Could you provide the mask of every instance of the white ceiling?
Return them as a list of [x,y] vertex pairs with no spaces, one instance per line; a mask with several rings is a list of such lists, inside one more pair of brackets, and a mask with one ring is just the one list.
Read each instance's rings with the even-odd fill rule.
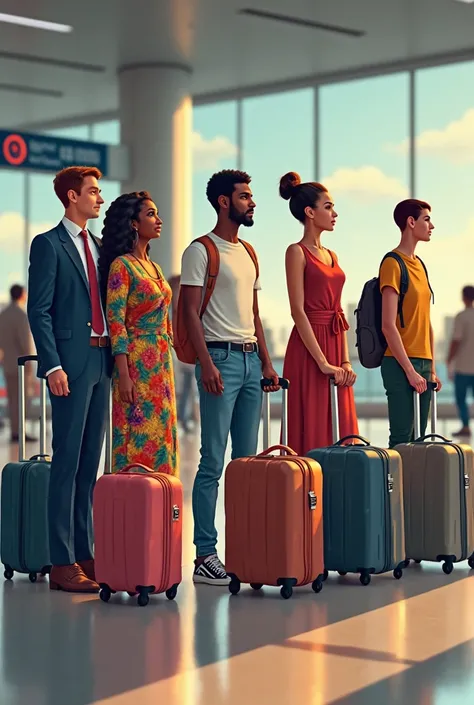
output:
[[[325,0],[233,0],[81,0],[77,3],[54,0],[0,0],[0,12],[19,14],[72,25],[75,31],[68,35],[0,23],[0,127],[38,126],[88,115],[113,115],[118,109],[117,69],[124,64],[151,62],[179,62],[193,67],[192,92],[197,99],[207,98],[220,91],[251,93],[268,84],[280,83],[354,71],[379,64],[436,62],[443,57],[450,61],[455,57],[474,58],[474,6],[451,0]],[[355,37],[238,14],[242,8],[254,8],[366,32],[363,37]],[[51,92],[44,96],[21,92],[15,87]]]

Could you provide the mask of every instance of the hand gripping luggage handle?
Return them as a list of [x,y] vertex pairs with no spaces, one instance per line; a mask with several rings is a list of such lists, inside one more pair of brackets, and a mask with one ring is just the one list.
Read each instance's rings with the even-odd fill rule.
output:
[[[19,460],[22,461],[26,460],[26,401],[25,378],[25,366],[27,362],[38,362],[39,358],[36,354],[18,357],[18,373],[19,395]],[[34,458],[40,458],[49,459],[46,449],[46,379],[40,378],[40,453]]]
[[[431,410],[430,414],[431,424],[431,435],[437,435],[437,384],[434,382],[427,382],[427,389],[431,391]],[[420,396],[416,390],[413,391],[414,397],[414,438],[419,440],[421,435],[421,419]],[[429,436],[425,436],[426,439]]]
[[[288,422],[287,418],[288,410],[288,398],[289,380],[283,378],[279,378],[278,383],[283,390],[282,403],[282,445],[286,448],[288,441]],[[270,393],[264,393],[263,404],[263,445],[266,450],[270,445]],[[266,387],[273,385],[273,380],[264,377],[260,382],[262,390]]]
[[260,453],[259,456],[260,457],[266,456],[271,454],[275,451],[281,451],[281,455],[285,454],[293,456],[297,456],[297,453],[286,445],[277,444],[269,448],[268,448]]

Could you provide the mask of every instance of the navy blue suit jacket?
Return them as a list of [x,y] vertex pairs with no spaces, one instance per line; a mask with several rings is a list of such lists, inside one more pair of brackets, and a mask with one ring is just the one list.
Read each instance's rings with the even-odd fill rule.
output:
[[[77,379],[83,371],[89,357],[92,314],[89,286],[82,260],[76,247],[64,225],[61,223],[53,229],[34,238],[31,245],[28,284],[28,316],[39,359],[38,376],[43,377],[52,368],[61,366],[71,380]],[[90,235],[96,247],[100,248],[100,240]]]

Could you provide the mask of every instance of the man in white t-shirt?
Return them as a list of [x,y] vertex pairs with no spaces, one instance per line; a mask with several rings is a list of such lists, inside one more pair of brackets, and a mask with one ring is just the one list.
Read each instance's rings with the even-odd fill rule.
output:
[[201,458],[193,489],[194,541],[197,549],[193,581],[213,585],[227,585],[230,581],[217,554],[217,532],[215,526],[215,514],[219,481],[223,472],[225,452],[229,434],[232,440],[232,458],[256,455],[262,396],[260,384],[262,376],[274,382],[265,391],[278,390],[278,376],[271,363],[259,314],[257,292],[261,289],[254,262],[238,238],[239,226],[252,227],[255,204],[249,184],[252,179],[243,171],[225,170],[213,175],[207,185],[206,196],[217,213],[217,225],[209,235],[218,248],[220,259],[219,270],[214,291],[202,319],[199,316],[206,277],[208,260],[205,246],[197,242],[192,243],[183,253],[181,273],[181,293],[187,330],[197,355],[196,376],[199,390],[201,425]]
[[466,399],[469,388],[474,395],[474,286],[465,286],[462,291],[462,298],[465,309],[456,316],[451,344],[447,362],[449,368],[454,366],[454,380],[456,401],[462,424],[461,430],[453,435],[466,437],[471,436],[469,411]]

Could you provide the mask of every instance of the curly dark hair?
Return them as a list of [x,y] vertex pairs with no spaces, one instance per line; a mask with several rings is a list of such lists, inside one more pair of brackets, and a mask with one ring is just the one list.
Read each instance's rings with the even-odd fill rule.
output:
[[206,196],[213,207],[219,214],[220,207],[218,201],[220,196],[232,197],[236,184],[250,184],[251,178],[245,171],[226,169],[212,175],[208,182],[206,190]]
[[106,212],[102,234],[102,245],[100,252],[98,266],[102,292],[106,296],[108,277],[111,264],[118,257],[132,252],[135,246],[136,232],[131,224],[131,220],[138,220],[143,202],[147,200],[152,200],[150,194],[144,191],[123,194],[113,201]]

